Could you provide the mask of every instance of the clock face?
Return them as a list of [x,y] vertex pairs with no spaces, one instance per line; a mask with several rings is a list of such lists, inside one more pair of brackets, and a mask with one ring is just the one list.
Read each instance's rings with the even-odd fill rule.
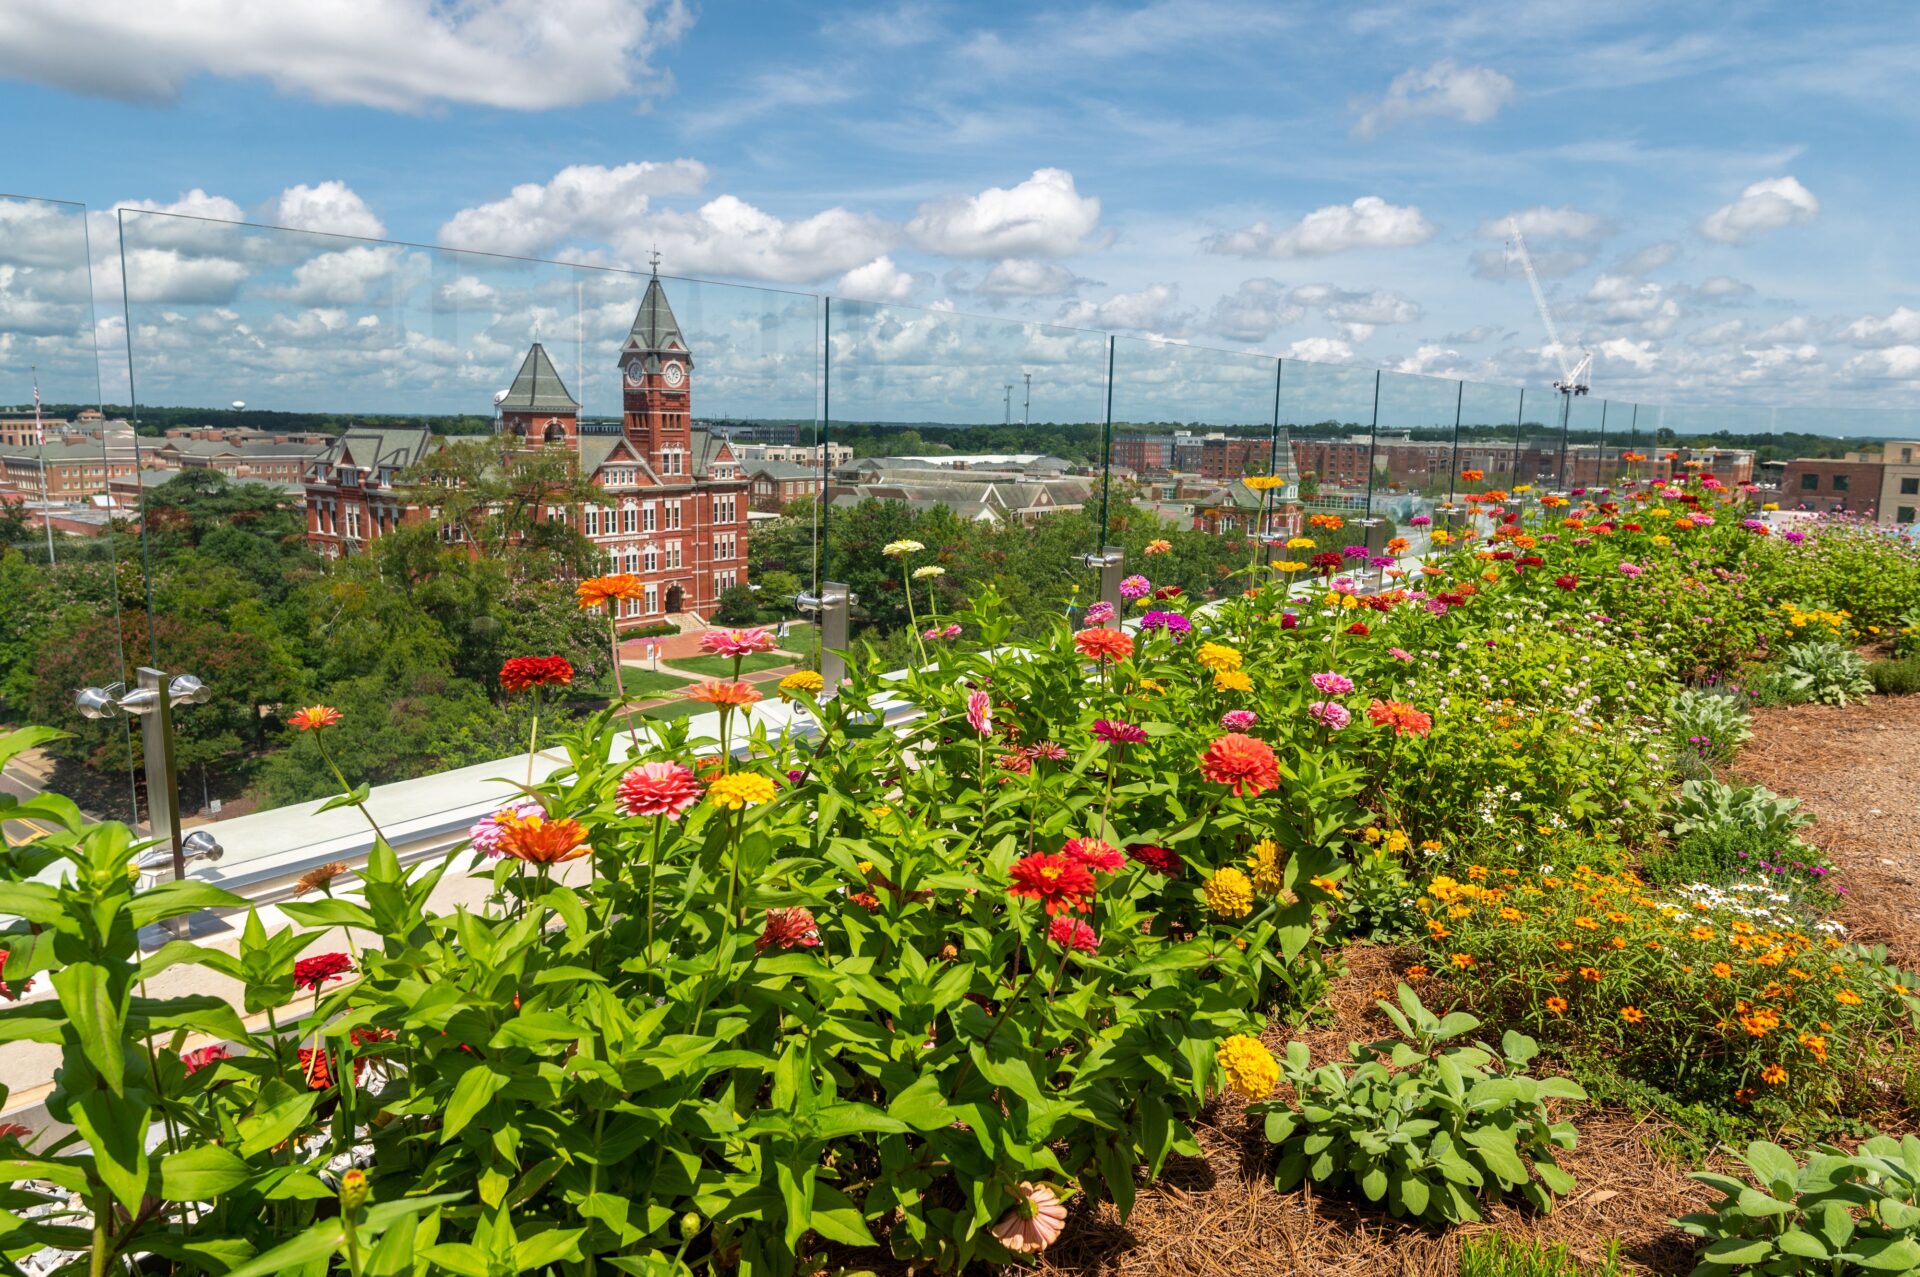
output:
[[644,371],[640,362],[637,361],[629,364],[626,370],[626,379],[629,385],[636,386],[641,385],[644,379]]
[[683,366],[677,362],[670,362],[665,365],[664,376],[667,385],[671,387],[677,387],[681,385],[686,377]]

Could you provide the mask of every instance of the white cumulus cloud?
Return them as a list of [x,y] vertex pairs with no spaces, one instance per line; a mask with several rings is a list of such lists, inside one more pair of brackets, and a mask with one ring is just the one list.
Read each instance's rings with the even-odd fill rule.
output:
[[1296,322],[1305,316],[1305,309],[1290,299],[1288,286],[1273,278],[1256,278],[1243,281],[1233,292],[1216,299],[1205,326],[1208,331],[1231,340],[1246,343],[1258,343],[1268,338],[1276,328]]
[[1335,338],[1316,336],[1293,341],[1284,353],[1287,358],[1320,363],[1349,363],[1354,359],[1354,351],[1348,342]]
[[683,0],[385,0],[108,0],[9,0],[0,10],[0,74],[85,94],[134,101],[169,101],[194,77],[265,78],[281,91],[327,102],[415,112],[442,104],[472,104],[529,111],[571,106],[649,90],[661,81],[650,60],[685,31],[692,21]]
[[657,244],[665,268],[675,274],[732,276],[789,283],[814,281],[837,276],[869,263],[892,247],[898,231],[876,217],[837,207],[797,220],[782,219],[731,195],[722,195],[691,211],[663,210],[632,222],[612,236],[613,247],[628,261],[639,262]]
[[1185,328],[1190,315],[1176,309],[1180,291],[1176,284],[1155,283],[1137,292],[1118,294],[1099,302],[1083,301],[1061,308],[1060,321],[1070,326],[1166,333],[1177,333]]
[[1264,219],[1239,230],[1209,237],[1202,243],[1207,252],[1251,258],[1288,258],[1322,256],[1361,248],[1413,246],[1431,239],[1435,230],[1416,206],[1395,206],[1378,196],[1364,196],[1347,205],[1331,205],[1312,212],[1293,225],[1276,231]]
[[908,301],[926,280],[924,276],[901,270],[889,256],[883,254],[872,261],[845,273],[836,284],[835,293],[857,300],[898,303]]
[[1758,235],[1789,226],[1809,224],[1821,211],[1818,199],[1793,176],[1760,180],[1745,188],[1739,198],[1708,215],[1700,224],[1701,234],[1721,243],[1738,244]]
[[1082,281],[1070,270],[1058,264],[1022,258],[1009,258],[996,263],[974,291],[994,297],[1047,297],[1068,296],[1075,292]]
[[954,196],[922,204],[905,226],[911,242],[927,251],[955,257],[1062,257],[1096,247],[1088,241],[1099,226],[1100,199],[1079,194],[1070,171],[1045,167],[1012,188],[991,188],[974,195]]
[[1354,137],[1365,140],[1397,124],[1424,118],[1446,118],[1474,124],[1489,122],[1514,95],[1514,82],[1507,76],[1486,66],[1462,66],[1451,59],[1442,59],[1425,68],[1410,69],[1395,77],[1380,100],[1355,103],[1361,114],[1353,130]]
[[1541,238],[1562,238],[1578,240],[1599,240],[1614,234],[1614,228],[1606,219],[1596,214],[1568,206],[1536,206],[1483,222],[1478,233],[1482,238],[1505,239],[1516,221],[1523,236]]
[[457,212],[440,229],[439,240],[445,246],[515,255],[546,253],[572,237],[608,240],[648,210],[652,197],[699,194],[709,176],[705,164],[685,158],[665,162],[643,161],[614,166],[574,165],[562,169],[549,182],[517,184],[506,197]]
[[270,224],[289,228],[371,238],[382,238],[386,233],[385,225],[357,193],[341,180],[327,180],[311,186],[302,184],[288,188],[261,209],[263,220]]
[[1855,346],[1889,348],[1899,345],[1920,342],[1920,311],[1906,306],[1899,306],[1886,316],[1865,316],[1846,325],[1844,336]]
[[1920,380],[1920,345],[1904,344],[1884,348],[1855,356],[1847,361],[1842,370],[1849,377],[1873,380]]

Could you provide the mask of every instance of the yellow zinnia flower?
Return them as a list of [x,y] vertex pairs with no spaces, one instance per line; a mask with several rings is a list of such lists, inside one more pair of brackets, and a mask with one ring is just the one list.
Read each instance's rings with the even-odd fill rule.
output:
[[1226,1075],[1231,1088],[1248,1100],[1267,1099],[1279,1082],[1279,1068],[1271,1052],[1258,1040],[1246,1035],[1234,1035],[1221,1042],[1215,1057]]
[[1228,865],[1216,871],[1207,883],[1204,892],[1209,908],[1216,914],[1225,918],[1239,918],[1247,916],[1252,911],[1253,885],[1245,873]]

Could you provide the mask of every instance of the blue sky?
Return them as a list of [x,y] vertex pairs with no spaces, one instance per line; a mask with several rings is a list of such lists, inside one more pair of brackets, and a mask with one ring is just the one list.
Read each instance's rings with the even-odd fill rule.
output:
[[[126,384],[114,206],[126,205],[610,266],[638,266],[657,244],[667,273],[930,309],[844,308],[835,340],[850,405],[880,416],[982,417],[1036,367],[1036,418],[1086,417],[1102,350],[1037,322],[1119,333],[1145,417],[1200,396],[1194,415],[1234,419],[1254,397],[1252,361],[1148,350],[1147,339],[1543,389],[1557,368],[1527,287],[1504,244],[1506,218],[1519,215],[1567,346],[1595,350],[1594,395],[1668,404],[1920,409],[1920,251],[1912,234],[1920,29],[1908,4],[1277,4],[1223,0],[1154,4],[675,5],[632,0],[477,0],[455,7],[420,1],[13,0],[0,15],[0,114],[13,121],[0,189],[85,202],[93,211],[94,288],[108,397]],[[346,259],[338,242],[230,235],[190,243],[151,217],[134,220],[134,372],[165,398],[297,405],[355,378],[361,407],[465,403],[532,332],[581,338],[575,365],[598,367],[634,281],[371,250]],[[712,392],[742,412],[806,404],[810,319],[791,297],[699,290]],[[1445,387],[1406,382],[1405,399],[1440,402]],[[1358,373],[1324,372],[1334,400]],[[21,324],[7,362],[29,357]],[[55,363],[52,334],[30,356]]]

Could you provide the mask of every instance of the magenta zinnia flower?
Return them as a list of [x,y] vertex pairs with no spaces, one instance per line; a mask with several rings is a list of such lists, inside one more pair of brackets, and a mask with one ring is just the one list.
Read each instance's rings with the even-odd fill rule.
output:
[[700,642],[701,649],[707,653],[729,657],[741,657],[773,650],[777,644],[771,634],[762,626],[749,629],[712,630],[702,635]]
[[679,763],[651,762],[635,767],[622,776],[617,789],[618,809],[627,816],[663,816],[673,821],[697,803],[703,794],[702,786],[692,770]]
[[1144,597],[1150,593],[1152,589],[1149,579],[1142,575],[1135,574],[1127,577],[1122,580],[1119,587],[1119,592],[1124,599],[1135,600]]
[[1103,601],[1092,604],[1087,608],[1084,619],[1088,625],[1101,625],[1113,620],[1115,616],[1115,610],[1114,605],[1108,602]]
[[1334,731],[1339,731],[1348,726],[1351,720],[1350,711],[1335,701],[1318,701],[1308,707],[1308,716],[1318,723]]
[[1143,728],[1122,721],[1101,719],[1093,723],[1092,734],[1096,739],[1112,744],[1127,744],[1142,743],[1146,741],[1147,735]]
[[1254,710],[1236,709],[1225,712],[1219,720],[1222,728],[1231,731],[1246,731],[1257,724],[1258,718]]
[[969,694],[967,700],[966,719],[976,733],[984,737],[991,734],[991,700],[986,692],[977,690]]
[[1311,681],[1316,690],[1327,696],[1343,695],[1351,692],[1354,687],[1352,680],[1335,672],[1324,672],[1311,675]]

